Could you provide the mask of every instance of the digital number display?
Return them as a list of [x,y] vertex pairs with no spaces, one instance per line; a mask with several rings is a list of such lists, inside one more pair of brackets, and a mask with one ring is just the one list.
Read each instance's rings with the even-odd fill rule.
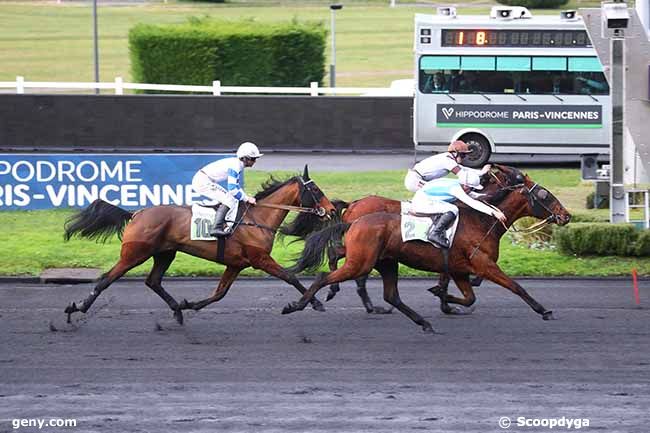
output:
[[461,46],[474,47],[558,47],[564,48],[569,47],[583,48],[592,46],[586,31],[582,30],[493,30],[453,29],[442,29],[441,47],[457,47]]

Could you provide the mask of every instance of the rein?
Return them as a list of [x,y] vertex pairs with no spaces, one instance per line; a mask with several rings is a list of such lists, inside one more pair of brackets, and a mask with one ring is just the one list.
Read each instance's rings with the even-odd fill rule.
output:
[[321,217],[325,215],[325,210],[322,208],[316,209],[305,207],[296,206],[288,205],[268,204],[262,203],[258,203],[254,206],[261,207],[279,209],[298,212],[301,213],[308,213],[317,215]]
[[[509,227],[503,224],[506,231],[511,231],[515,233],[519,233],[525,235],[535,233],[541,230],[551,223],[554,219],[554,213],[543,204],[540,204],[551,214],[547,218],[532,225],[524,229],[519,229],[513,224]],[[475,247],[469,257],[470,261],[479,249],[482,243],[489,235],[499,221],[498,218],[492,225],[483,237]],[[493,172],[489,172],[494,179],[498,186],[502,187],[502,190],[514,190],[521,187],[526,188],[524,184],[520,184],[509,186],[504,186]],[[526,189],[531,200],[535,200],[532,197],[532,192],[538,185],[537,182],[530,190]]]

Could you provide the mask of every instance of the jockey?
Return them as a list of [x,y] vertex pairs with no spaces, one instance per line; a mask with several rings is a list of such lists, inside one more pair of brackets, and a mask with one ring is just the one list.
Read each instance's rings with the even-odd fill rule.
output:
[[486,164],[481,170],[477,170],[461,165],[462,161],[466,155],[472,152],[468,145],[464,142],[460,140],[456,140],[448,146],[447,152],[434,155],[421,161],[408,171],[404,183],[406,188],[411,192],[415,192],[424,186],[427,182],[447,176],[451,172],[458,176],[461,183],[476,189],[482,189],[480,182],[480,177],[488,172],[492,166]]
[[[215,224],[209,234],[216,237],[229,235],[225,225],[226,214],[232,209],[236,209],[239,200],[255,205],[256,201],[254,197],[249,196],[242,190],[242,172],[245,167],[252,167],[258,158],[262,156],[257,146],[251,142],[244,142],[239,147],[236,153],[236,157],[225,158],[211,163],[201,168],[194,176],[192,182],[192,187],[195,192],[208,197],[215,203],[221,203],[216,212]],[[223,187],[218,183],[227,180],[227,188]]]
[[427,235],[429,240],[443,248],[449,248],[449,241],[446,236],[446,231],[454,222],[458,214],[458,208],[450,202],[457,199],[461,201],[477,211],[493,216],[503,222],[506,222],[506,216],[497,208],[493,208],[482,202],[472,198],[465,192],[461,183],[458,179],[442,178],[428,182],[416,192],[412,200],[412,211],[425,214],[435,214],[442,213],[436,224],[431,227]]

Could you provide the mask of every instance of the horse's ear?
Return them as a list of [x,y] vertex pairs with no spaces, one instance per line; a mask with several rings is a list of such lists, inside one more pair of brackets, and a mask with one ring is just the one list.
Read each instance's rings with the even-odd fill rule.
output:
[[306,181],[310,180],[308,170],[308,165],[306,164],[304,168],[303,179]]

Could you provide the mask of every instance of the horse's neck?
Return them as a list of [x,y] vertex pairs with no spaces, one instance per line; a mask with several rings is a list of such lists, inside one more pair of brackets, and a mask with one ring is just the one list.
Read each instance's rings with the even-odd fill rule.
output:
[[[527,216],[531,216],[528,211],[527,200],[525,196],[520,191],[516,190],[511,192],[498,204],[496,206],[506,215],[507,219],[505,225],[508,229],[519,219]],[[500,237],[507,231],[502,224],[498,224],[499,228]]]
[[[288,210],[267,208],[262,206],[258,207],[253,207],[249,213],[256,222],[264,224],[273,228],[276,228],[280,226],[288,214]],[[298,205],[298,192],[287,191],[283,188],[277,191],[276,191],[263,199],[259,200],[258,204],[283,205]]]

